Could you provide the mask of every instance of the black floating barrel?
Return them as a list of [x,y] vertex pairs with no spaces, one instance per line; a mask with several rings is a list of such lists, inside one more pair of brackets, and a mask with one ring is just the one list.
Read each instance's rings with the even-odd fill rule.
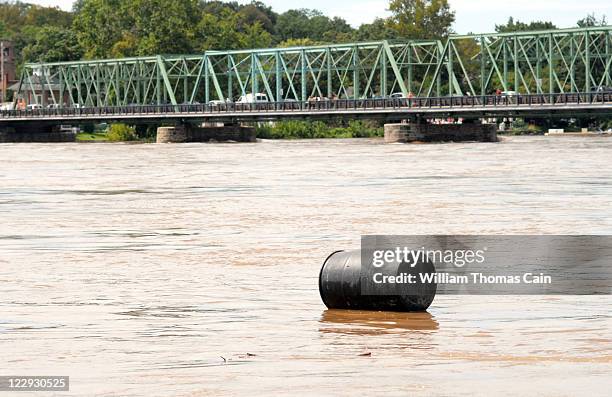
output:
[[[412,265],[405,262],[389,263],[381,268],[374,267],[372,258],[365,259],[366,263],[362,263],[362,253],[359,249],[354,251],[337,251],[328,256],[324,263],[319,276],[319,288],[321,297],[325,305],[331,309],[344,309],[390,311],[424,311],[430,306],[435,296],[437,285],[432,282],[422,282],[421,274],[432,274],[436,272],[432,262],[419,262]],[[383,276],[400,277],[405,280],[411,276],[413,283],[374,283],[372,279],[383,280]]]

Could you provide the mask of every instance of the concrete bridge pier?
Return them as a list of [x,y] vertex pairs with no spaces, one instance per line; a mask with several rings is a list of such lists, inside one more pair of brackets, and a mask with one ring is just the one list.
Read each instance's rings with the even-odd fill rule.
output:
[[384,139],[386,143],[436,142],[461,142],[465,141],[488,142],[497,142],[497,128],[496,124],[483,124],[478,120],[467,120],[460,124],[433,124],[422,122],[410,122],[384,125]]
[[187,142],[187,134],[185,125],[177,125],[175,126],[166,126],[157,128],[156,137],[156,143],[178,143]]
[[255,127],[251,127],[234,124],[227,124],[220,126],[199,126],[191,124],[180,124],[174,126],[158,127],[157,131],[156,142],[161,143],[203,142],[256,142],[256,137]]
[[385,143],[407,143],[411,132],[411,123],[395,123],[391,124],[384,124],[384,139]]

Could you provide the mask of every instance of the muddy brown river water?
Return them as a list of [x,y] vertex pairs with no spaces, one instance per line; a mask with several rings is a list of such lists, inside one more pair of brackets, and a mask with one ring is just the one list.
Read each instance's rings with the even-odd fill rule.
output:
[[612,138],[515,137],[498,144],[385,145],[376,140],[265,141],[252,144],[1,144],[0,152],[0,375],[70,375],[70,392],[55,394],[72,396],[391,395],[489,396],[494,394],[553,396],[609,396],[612,389],[612,296],[437,296],[428,313],[404,314],[330,311],[320,301],[316,279],[324,258],[334,250],[358,248],[361,234],[612,234]]

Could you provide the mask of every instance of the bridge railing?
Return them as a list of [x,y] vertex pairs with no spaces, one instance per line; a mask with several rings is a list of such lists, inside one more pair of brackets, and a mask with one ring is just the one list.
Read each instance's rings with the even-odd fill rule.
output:
[[105,118],[109,116],[124,116],[137,115],[141,116],[167,114],[200,114],[204,115],[254,113],[292,113],[341,112],[384,110],[427,109],[486,108],[536,107],[541,106],[558,106],[612,103],[612,92],[603,92],[599,93],[573,93],[551,94],[505,95],[438,97],[389,98],[323,100],[299,102],[293,101],[253,103],[191,104],[138,105],[103,107],[73,107],[14,110],[0,110],[0,119],[42,118],[71,118],[83,116],[87,118]]

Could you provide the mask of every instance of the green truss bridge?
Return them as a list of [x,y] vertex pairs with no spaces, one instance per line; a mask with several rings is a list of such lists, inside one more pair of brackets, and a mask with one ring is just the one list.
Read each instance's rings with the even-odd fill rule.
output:
[[402,119],[426,115],[441,116],[481,117],[514,115],[553,116],[612,113],[612,26],[495,34],[454,35],[444,40],[416,41],[383,41],[299,47],[225,51],[210,51],[194,55],[171,55],[67,62],[26,64],[16,89],[14,109],[1,111],[0,123],[16,123],[26,121],[68,122],[82,120],[130,120],[142,122],[172,119],[202,121],[244,121],[275,119],[286,117],[383,117],[387,119]]

